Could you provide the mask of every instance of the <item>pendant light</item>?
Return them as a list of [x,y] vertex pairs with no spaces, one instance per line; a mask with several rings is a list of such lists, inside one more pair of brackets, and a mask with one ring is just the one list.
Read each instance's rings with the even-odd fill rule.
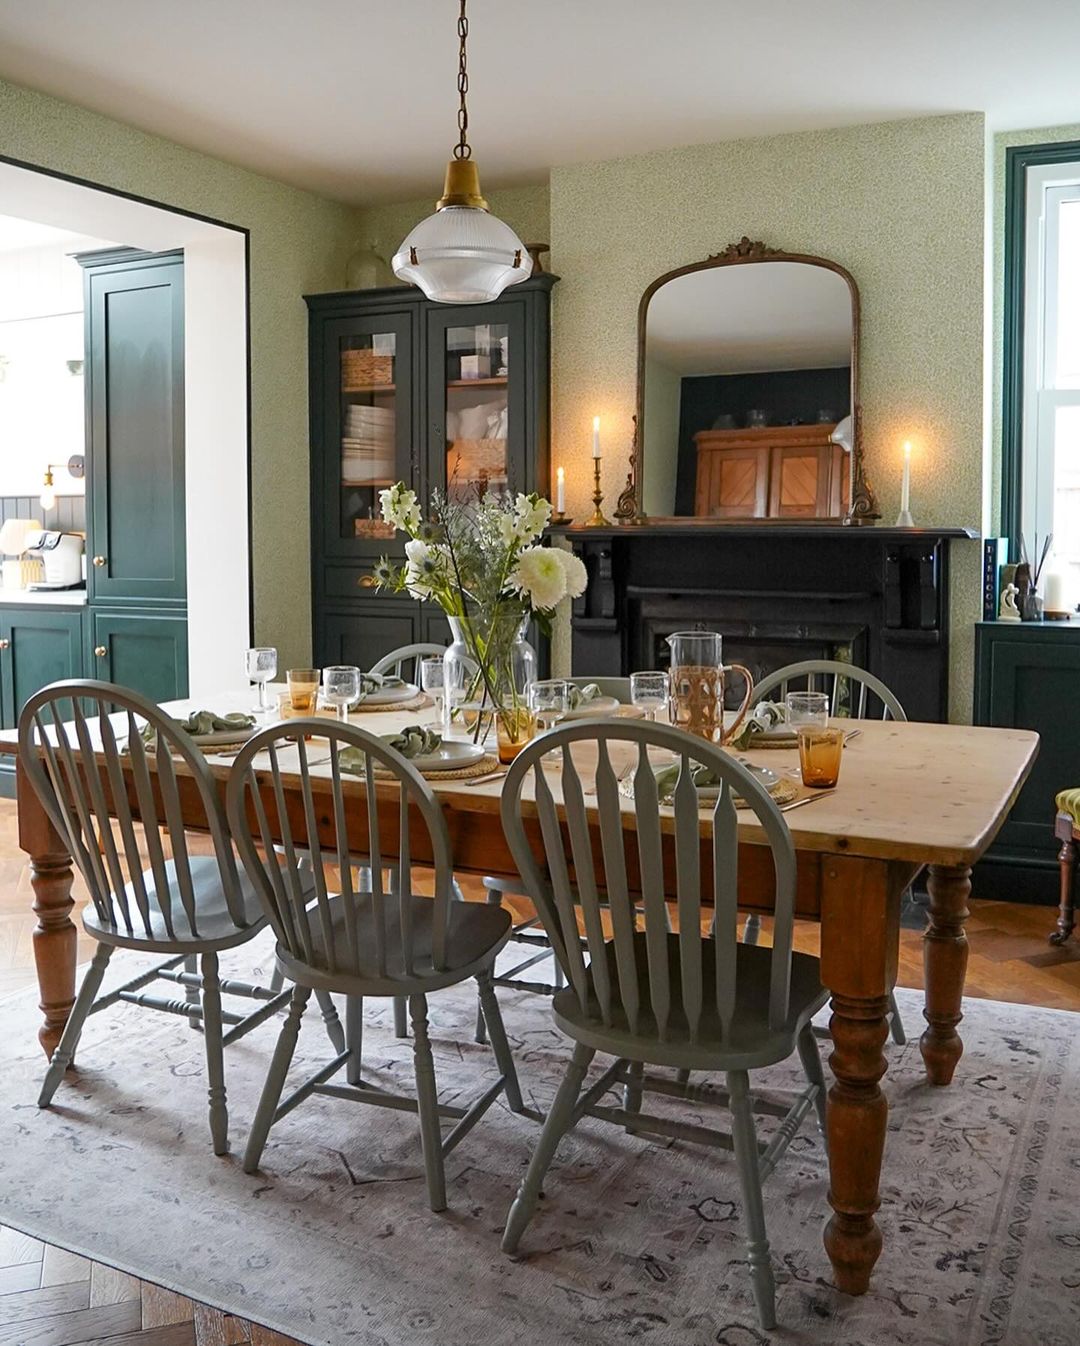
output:
[[443,197],[437,202],[436,212],[419,223],[405,239],[391,264],[396,277],[419,287],[428,299],[445,303],[481,303],[495,300],[505,288],[528,278],[533,264],[523,244],[509,226],[491,214],[480,191],[479,174],[467,139],[468,121],[466,98],[468,87],[466,48],[468,29],[465,0],[461,0],[458,23],[459,47],[459,141],[447,166]]

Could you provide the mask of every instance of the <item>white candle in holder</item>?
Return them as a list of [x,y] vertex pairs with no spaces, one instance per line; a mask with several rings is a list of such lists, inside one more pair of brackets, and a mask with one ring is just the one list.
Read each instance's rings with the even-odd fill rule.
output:
[[600,419],[598,415],[593,417],[593,425],[592,456],[595,460],[601,457],[600,444],[600,433],[599,435]]
[[903,463],[901,497],[901,513],[906,513],[910,511],[910,477],[911,455],[911,441],[905,441],[903,445]]
[[556,494],[556,512],[562,515],[565,511],[565,475],[563,466],[557,467]]

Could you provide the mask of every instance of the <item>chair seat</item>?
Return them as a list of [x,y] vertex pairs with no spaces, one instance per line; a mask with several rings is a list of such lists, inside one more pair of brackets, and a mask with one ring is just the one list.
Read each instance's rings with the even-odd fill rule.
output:
[[385,973],[380,973],[376,961],[376,917],[373,897],[361,893],[349,899],[355,903],[357,945],[361,954],[356,971],[348,967],[350,943],[345,900],[340,894],[330,898],[330,949],[335,950],[339,969],[335,971],[327,952],[327,935],[320,920],[311,920],[313,943],[311,961],[300,962],[279,946],[278,961],[288,977],[299,984],[348,994],[397,996],[423,993],[463,981],[491,964],[510,936],[512,916],[501,907],[471,902],[451,902],[448,909],[444,967],[435,968],[432,957],[432,921],[436,902],[421,894],[405,897],[412,923],[413,967],[406,971],[397,898],[385,898],[382,926],[386,952]]
[[151,870],[143,874],[150,909],[149,916],[150,937],[146,935],[131,882],[125,888],[133,930],[102,922],[91,903],[83,911],[83,925],[87,933],[101,942],[115,946],[173,953],[190,946],[193,952],[228,948],[246,942],[266,924],[266,918],[252,885],[243,870],[238,872],[237,886],[243,908],[242,924],[238,926],[229,913],[217,858],[211,856],[190,856],[189,862],[196,909],[196,934],[192,933],[181,901],[175,863],[172,859],[164,865],[168,876],[174,934],[169,934]]
[[[786,1059],[794,1050],[799,1032],[828,1000],[828,992],[821,984],[819,958],[793,952],[788,1017],[782,1028],[768,1028],[771,948],[755,945],[737,944],[736,1002],[729,1033],[725,1039],[715,1007],[703,1009],[695,1042],[691,1041],[682,995],[678,935],[667,936],[671,1010],[662,1040],[651,1012],[643,1011],[633,1032],[622,1006],[613,1009],[611,1026],[604,1025],[598,1001],[591,990],[587,1009],[583,1012],[576,993],[569,987],[556,994],[552,1003],[557,1023],[568,1036],[604,1052],[654,1064],[701,1070],[741,1070],[764,1066]],[[702,974],[706,1002],[715,1001],[715,944],[703,939]],[[645,933],[637,933],[634,952],[643,1005],[648,1005],[648,961]],[[613,989],[619,985],[613,940],[604,945]]]
[[1074,826],[1080,826],[1080,786],[1060,791],[1056,797],[1056,806],[1059,812],[1071,817]]

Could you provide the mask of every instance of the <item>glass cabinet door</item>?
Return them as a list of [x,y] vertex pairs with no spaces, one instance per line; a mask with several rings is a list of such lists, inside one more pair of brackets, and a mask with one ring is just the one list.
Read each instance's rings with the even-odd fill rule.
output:
[[451,500],[524,489],[528,473],[524,462],[523,319],[517,305],[493,305],[479,322],[475,306],[429,314],[429,365],[432,395],[438,397],[433,428],[437,441],[443,445],[440,478]]
[[326,456],[328,475],[326,500],[337,504],[327,511],[325,524],[331,549],[339,553],[382,552],[395,531],[381,519],[379,492],[400,480],[412,483],[410,340],[409,316],[397,314],[341,323],[327,344],[328,429],[332,447]]

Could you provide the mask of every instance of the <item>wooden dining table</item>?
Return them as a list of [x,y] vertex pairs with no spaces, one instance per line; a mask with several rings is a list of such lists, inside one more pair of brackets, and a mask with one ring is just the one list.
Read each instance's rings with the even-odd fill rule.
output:
[[[1029,772],[1039,747],[1035,732],[959,725],[863,721],[846,746],[836,791],[785,814],[797,850],[797,916],[820,923],[821,978],[831,994],[832,1074],[828,1113],[831,1215],[823,1239],[838,1288],[856,1295],[866,1291],[883,1242],[876,1220],[889,1105],[880,1085],[886,1069],[887,1010],[897,974],[901,896],[925,866],[930,907],[924,943],[925,1026],[920,1045],[928,1082],[949,1086],[964,1049],[958,1032],[968,950],[964,928],[973,865],[993,841]],[[37,924],[33,937],[43,1022],[38,1037],[47,1054],[56,1046],[75,997],[76,954],[71,858],[20,769],[17,774],[19,844],[28,856]],[[433,783],[448,822],[456,871],[515,879],[499,816],[501,778],[475,784],[460,780]],[[769,913],[773,891],[772,856],[753,814],[739,813],[739,906],[748,912]],[[353,722],[380,735],[431,717],[430,711],[354,714]],[[251,694],[234,692],[165,705],[177,717],[204,706],[221,713],[250,706]],[[396,843],[395,783],[379,809],[384,858],[392,860]],[[797,762],[797,752],[772,748],[740,753],[748,761],[785,773]],[[199,827],[195,794],[181,789],[185,826]],[[207,758],[223,789],[231,768],[227,756]],[[0,733],[0,754],[15,753],[16,736]],[[286,792],[300,782],[285,775]]]

